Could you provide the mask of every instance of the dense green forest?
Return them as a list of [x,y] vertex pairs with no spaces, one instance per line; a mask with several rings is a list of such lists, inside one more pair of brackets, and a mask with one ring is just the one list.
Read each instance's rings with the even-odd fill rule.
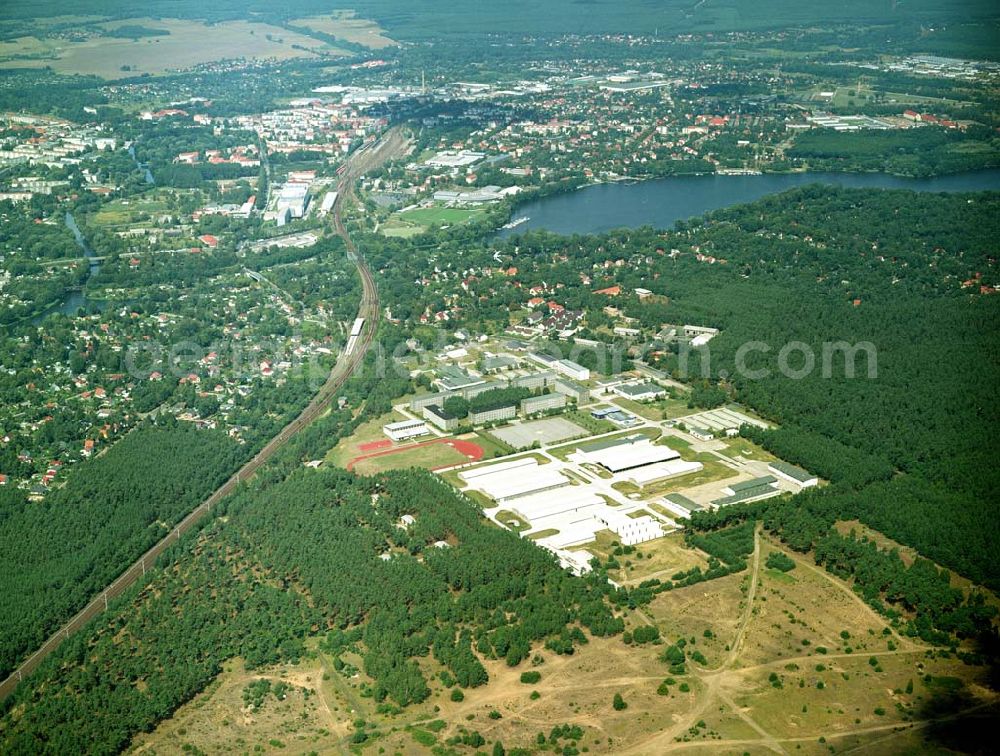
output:
[[0,635],[0,675],[6,676],[24,655],[38,647],[57,626],[66,620],[181,519],[231,474],[246,452],[220,432],[196,430],[193,425],[170,422],[163,426],[152,425],[135,430],[107,453],[81,465],[73,472],[71,484],[50,492],[41,503],[28,503],[22,490],[4,489],[0,503],[0,606],[3,626]]
[[[960,0],[943,6],[930,0],[913,0],[905,4],[873,3],[863,0],[848,0],[834,4],[785,0],[736,0],[692,6],[688,0],[664,0],[658,3],[591,0],[584,5],[576,0],[553,0],[542,4],[521,0],[497,6],[469,0],[451,3],[446,0],[415,0],[402,4],[393,0],[345,0],[339,3],[320,0],[299,0],[279,6],[258,0],[242,3],[230,0],[214,3],[210,6],[190,0],[159,0],[142,9],[145,16],[200,18],[211,20],[245,19],[249,13],[269,21],[290,19],[340,8],[356,9],[360,16],[375,18],[400,37],[417,38],[445,34],[480,34],[485,32],[552,33],[653,32],[657,29],[677,32],[701,29],[719,31],[757,29],[800,24],[919,21],[950,19],[968,20],[994,15],[996,8],[984,0]],[[106,15],[125,18],[138,16],[135,5],[119,0],[61,0],[48,3],[42,16]],[[0,18],[31,18],[40,16],[38,5],[22,0],[6,3]]]
[[[558,566],[551,555],[515,535],[483,523],[476,505],[427,472],[397,472],[365,479],[340,470],[305,470],[300,467],[283,481],[246,488],[227,500],[201,537],[187,537],[169,553],[147,587],[134,590],[87,632],[75,636],[44,664],[33,686],[22,686],[6,704],[0,731],[0,749],[7,753],[115,752],[199,691],[220,671],[223,660],[240,655],[252,668],[302,656],[308,636],[329,635],[324,642],[334,652],[348,645],[362,649],[365,670],[375,681],[373,697],[403,705],[426,699],[430,689],[413,659],[433,654],[463,687],[483,684],[486,674],[475,653],[515,666],[530,655],[532,647],[550,637],[562,638],[564,654],[587,637],[569,629],[582,626],[595,635],[615,634],[624,628],[605,601],[608,584],[574,578]],[[416,519],[407,530],[398,525],[404,513]]]
[[[900,131],[883,131],[848,133],[825,130],[811,131],[798,136],[792,148],[786,152],[789,158],[804,158],[812,170],[876,171],[912,176],[926,176],[970,170],[1000,165],[1000,140],[985,127],[979,127],[966,133],[939,128],[922,128]],[[889,111],[898,110],[898,106],[890,106]]]

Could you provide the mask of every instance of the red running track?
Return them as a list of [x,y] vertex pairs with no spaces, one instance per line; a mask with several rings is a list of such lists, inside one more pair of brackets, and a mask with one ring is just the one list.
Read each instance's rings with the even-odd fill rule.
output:
[[[483,448],[474,442],[457,439],[435,439],[428,441],[408,445],[364,455],[353,458],[346,466],[346,470],[352,470],[358,462],[372,458],[390,455],[435,444],[446,444],[450,446],[473,462],[481,460],[484,454]],[[451,463],[441,467],[452,467]]]

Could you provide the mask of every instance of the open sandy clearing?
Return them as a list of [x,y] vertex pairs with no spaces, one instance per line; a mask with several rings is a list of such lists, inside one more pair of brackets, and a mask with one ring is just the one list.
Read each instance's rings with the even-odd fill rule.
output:
[[[345,654],[347,673],[337,673],[325,653],[295,666],[249,672],[233,662],[211,687],[135,746],[143,752],[175,752],[189,744],[206,752],[247,751],[257,747],[291,753],[346,751],[356,718],[370,722],[371,739],[357,750],[364,753],[425,753],[465,731],[480,733],[488,751],[497,740],[507,747],[536,748],[539,732],[547,739],[554,727],[574,727],[573,747],[593,753],[826,753],[828,744],[887,754],[904,744],[936,753],[942,728],[958,721],[953,714],[972,710],[972,717],[996,713],[998,695],[984,687],[984,670],[938,655],[913,641],[883,634],[881,620],[855,601],[847,585],[810,568],[803,558],[791,573],[778,573],[763,566],[772,545],[764,538],[747,572],[661,594],[646,609],[625,614],[629,628],[656,623],[664,641],[627,646],[621,637],[592,640],[569,657],[536,647],[537,660],[510,669],[503,661],[483,660],[491,681],[483,687],[465,690],[463,701],[453,701],[437,675],[441,668],[431,657],[418,660],[433,693],[425,703],[400,711],[379,711],[374,701],[362,693],[367,677],[354,669],[362,663],[355,654]],[[248,712],[241,695],[248,682],[260,676],[297,685],[283,701],[268,699],[259,712]],[[683,640],[688,658],[683,672],[673,671],[660,657],[667,645]],[[522,671],[538,671],[542,678],[532,685],[520,682]],[[611,703],[618,692],[628,707],[616,712]],[[825,654],[817,650],[821,642],[829,645]]]

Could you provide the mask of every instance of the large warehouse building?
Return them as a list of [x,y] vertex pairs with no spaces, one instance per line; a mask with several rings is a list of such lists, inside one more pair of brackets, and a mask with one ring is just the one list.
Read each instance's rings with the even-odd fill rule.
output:
[[552,533],[539,539],[538,544],[554,552],[574,571],[581,570],[581,563],[566,549],[594,541],[599,530],[611,529],[623,545],[634,545],[663,536],[661,523],[647,513],[637,517],[629,516],[642,507],[636,504],[612,508],[605,497],[592,487],[574,485],[554,464],[540,465],[533,456],[460,472],[459,477],[471,487],[483,492],[497,503],[497,507],[510,510],[530,526],[522,535]]
[[662,480],[699,471],[704,467],[700,462],[683,460],[678,452],[665,445],[654,444],[648,437],[638,435],[581,446],[571,458],[577,462],[597,465],[610,472],[640,487]]
[[460,478],[469,485],[480,490],[499,504],[504,505],[522,497],[555,489],[570,485],[570,480],[553,466],[539,465],[535,457],[526,457],[521,459],[466,471],[459,474]]
[[279,214],[288,210],[293,218],[301,218],[305,214],[305,210],[309,200],[309,185],[302,183],[296,183],[288,182],[279,190],[276,209]]

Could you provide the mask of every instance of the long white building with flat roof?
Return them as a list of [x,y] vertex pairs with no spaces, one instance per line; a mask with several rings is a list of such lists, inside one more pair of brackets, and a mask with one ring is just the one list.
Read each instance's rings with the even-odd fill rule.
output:
[[404,420],[397,422],[391,423],[384,425],[382,429],[384,434],[392,440],[397,442],[429,434],[430,431],[425,421],[419,420]]
[[579,447],[576,453],[580,461],[596,464],[613,473],[617,473],[657,463],[665,462],[680,458],[680,453],[667,446],[653,444],[647,437],[640,435],[603,443]]
[[702,462],[683,460],[679,452],[665,445],[655,444],[645,436],[639,434],[630,437],[580,446],[570,458],[576,462],[594,464],[641,488],[655,482],[703,470]]
[[527,457],[522,459],[463,472],[458,475],[468,485],[481,491],[499,504],[504,505],[523,497],[564,487],[570,485],[570,480],[553,466],[539,465],[535,457]]

